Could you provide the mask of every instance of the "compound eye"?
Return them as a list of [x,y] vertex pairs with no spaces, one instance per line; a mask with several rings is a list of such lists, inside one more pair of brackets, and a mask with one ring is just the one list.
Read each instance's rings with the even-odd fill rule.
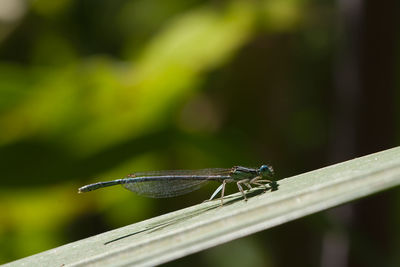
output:
[[265,165],[263,165],[260,167],[260,171],[262,175],[272,176],[274,173],[272,167]]

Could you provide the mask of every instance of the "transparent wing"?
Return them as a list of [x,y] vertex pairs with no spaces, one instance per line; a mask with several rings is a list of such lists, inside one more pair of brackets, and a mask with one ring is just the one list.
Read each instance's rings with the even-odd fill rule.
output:
[[146,197],[161,198],[172,197],[182,195],[196,190],[207,183],[209,180],[166,180],[164,181],[161,180],[157,181],[148,181],[132,183],[128,183],[122,184],[125,188],[140,195],[148,196]]
[[210,169],[189,170],[166,170],[156,171],[136,172],[131,174],[130,176],[135,177],[156,176],[166,176],[177,175],[177,176],[186,175],[228,175],[231,173],[231,169],[221,168],[208,168]]
[[135,178],[147,178],[150,180],[142,181],[135,181],[135,179],[129,179],[130,182],[122,183],[125,188],[135,193],[149,197],[158,198],[172,197],[182,195],[197,190],[209,181],[211,177],[219,177],[228,178],[230,175],[231,169],[214,168],[212,169],[190,170],[157,171],[143,172],[133,173],[128,177]]

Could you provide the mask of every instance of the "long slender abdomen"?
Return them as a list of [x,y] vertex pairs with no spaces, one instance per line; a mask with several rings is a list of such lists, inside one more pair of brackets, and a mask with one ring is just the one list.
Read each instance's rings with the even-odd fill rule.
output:
[[117,185],[122,183],[123,179],[119,179],[117,180],[102,182],[100,182],[92,184],[86,185],[78,189],[79,194],[80,193],[92,191],[100,188],[112,186]]

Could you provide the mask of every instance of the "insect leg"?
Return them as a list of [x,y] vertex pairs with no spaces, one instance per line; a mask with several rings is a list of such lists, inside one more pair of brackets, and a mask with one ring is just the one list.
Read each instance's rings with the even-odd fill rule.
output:
[[254,178],[250,181],[250,183],[255,185],[262,186],[266,189],[267,189],[267,186],[264,184],[261,183],[271,183],[272,181],[266,179],[260,180],[260,178],[262,177],[258,176]]
[[247,201],[247,199],[246,194],[245,194],[241,185],[242,184],[244,183],[245,184],[249,182],[249,180],[247,179],[243,179],[245,180],[241,180],[236,183],[238,187],[238,188],[242,194],[244,198],[245,201]]
[[252,187],[250,183],[244,183],[245,185],[249,190],[253,188]]
[[226,180],[223,180],[222,186],[221,199],[221,207],[223,205],[224,191],[225,193]]
[[270,180],[258,180],[255,182],[262,183],[272,183],[272,181]]

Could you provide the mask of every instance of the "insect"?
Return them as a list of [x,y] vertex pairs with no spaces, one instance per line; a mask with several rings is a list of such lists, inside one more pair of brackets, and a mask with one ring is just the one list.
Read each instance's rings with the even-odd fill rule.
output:
[[178,196],[191,192],[198,189],[210,181],[221,182],[221,185],[217,188],[208,201],[212,200],[222,189],[220,200],[222,206],[226,184],[235,182],[245,201],[247,201],[246,193],[243,188],[243,185],[250,189],[254,186],[262,186],[267,189],[266,185],[277,186],[274,177],[274,172],[272,167],[267,165],[263,165],[258,169],[239,166],[235,166],[229,169],[217,168],[194,170],[155,171],[145,172],[138,172],[130,174],[124,178],[110,181],[96,183],[83,186],[77,191],[80,193],[87,192],[101,188],[120,184],[127,189],[140,195],[156,198],[162,198]]

